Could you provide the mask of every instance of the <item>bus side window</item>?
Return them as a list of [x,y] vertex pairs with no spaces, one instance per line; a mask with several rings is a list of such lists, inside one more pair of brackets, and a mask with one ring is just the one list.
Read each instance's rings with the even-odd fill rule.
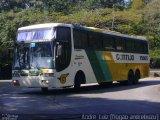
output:
[[125,49],[125,40],[121,37],[115,37],[116,46],[116,50],[119,51],[124,51]]
[[143,46],[144,50],[144,53],[147,54],[148,54],[148,44],[145,40],[143,43],[144,48]]
[[103,48],[106,50],[115,50],[115,40],[113,39],[114,38],[108,35],[104,35],[103,38]]
[[89,42],[89,47],[90,49],[94,49],[98,50],[102,49],[102,38],[100,33],[93,32],[89,32],[88,35],[89,40],[88,38]]
[[135,52],[138,53],[144,53],[144,50],[143,41],[137,40],[135,40]]
[[87,32],[80,30],[78,30],[74,29],[73,34],[74,44],[74,48],[77,49],[83,49],[87,48],[88,44],[87,37]]
[[129,52],[134,52],[134,40],[133,39],[129,39],[125,38],[126,40],[126,51]]

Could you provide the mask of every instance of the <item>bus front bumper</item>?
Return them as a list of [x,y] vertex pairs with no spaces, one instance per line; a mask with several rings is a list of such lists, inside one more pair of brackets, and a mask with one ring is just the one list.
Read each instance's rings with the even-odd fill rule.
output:
[[33,77],[32,75],[32,78],[28,77],[16,77],[12,78],[12,82],[14,86],[27,87],[55,87],[55,81],[53,77],[43,77],[35,76]]

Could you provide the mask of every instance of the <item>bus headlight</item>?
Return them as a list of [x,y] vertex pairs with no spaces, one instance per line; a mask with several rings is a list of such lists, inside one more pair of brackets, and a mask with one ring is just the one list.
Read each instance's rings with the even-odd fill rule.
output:
[[11,81],[14,83],[16,83],[16,80]]
[[43,80],[40,82],[47,84],[49,84],[49,81],[47,80]]
[[16,86],[20,86],[19,81],[17,80],[12,80],[13,85]]

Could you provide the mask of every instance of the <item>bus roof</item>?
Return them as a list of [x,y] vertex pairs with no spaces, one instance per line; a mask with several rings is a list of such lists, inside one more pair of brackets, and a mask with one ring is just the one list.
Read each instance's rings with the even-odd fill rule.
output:
[[46,23],[42,24],[37,24],[28,26],[22,27],[19,28],[18,31],[29,30],[35,29],[48,28],[52,28],[58,26],[66,26],[70,27],[73,25],[71,24],[57,23]]
[[45,23],[43,24],[38,24],[22,27],[17,30],[20,31],[30,30],[44,28],[52,28],[57,26],[61,26],[72,27],[82,30],[92,31],[99,32],[106,34],[115,36],[128,38],[135,39],[143,40],[147,40],[145,37],[141,36],[131,36],[124,34],[119,33],[114,31],[107,30],[93,27],[86,27],[79,25],[72,24],[58,23]]
[[132,36],[124,34],[114,31],[109,30],[105,29],[107,30],[93,27],[87,27],[79,26],[75,26],[75,28],[83,30],[93,31],[102,33],[115,36],[120,37],[129,38],[134,39],[143,40],[147,41],[146,37],[142,36]]

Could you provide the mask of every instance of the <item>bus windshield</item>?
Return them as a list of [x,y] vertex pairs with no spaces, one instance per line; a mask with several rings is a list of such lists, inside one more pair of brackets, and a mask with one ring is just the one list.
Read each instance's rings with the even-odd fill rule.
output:
[[53,55],[54,57],[53,52],[54,54],[53,49],[53,42],[49,41],[51,42],[44,42],[28,43],[19,43],[15,52],[15,61],[14,68],[17,69],[48,69],[54,68]]
[[30,60],[30,64],[31,68],[42,68],[46,69],[53,68],[53,50],[52,46],[54,45],[50,44],[53,42],[43,42],[39,43],[31,43],[31,51]]

